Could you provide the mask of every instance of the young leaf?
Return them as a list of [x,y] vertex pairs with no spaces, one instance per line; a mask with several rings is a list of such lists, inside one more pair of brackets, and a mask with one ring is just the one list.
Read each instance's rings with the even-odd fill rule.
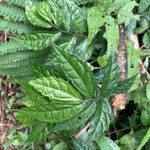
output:
[[109,103],[108,99],[104,99],[100,101],[102,102],[101,103],[99,107],[98,107],[96,112],[94,116],[91,118],[90,127],[87,133],[87,141],[90,141],[95,140],[104,133],[104,130],[105,132],[108,128],[112,120],[112,110]]
[[45,77],[31,81],[29,81],[29,84],[33,87],[44,96],[46,96],[50,98],[48,99],[61,101],[76,102],[80,102],[81,100],[81,98],[78,92],[74,90],[74,88],[67,82],[60,78],[50,77]]
[[51,9],[48,2],[47,1],[43,1],[39,3],[36,5],[36,12],[43,18],[50,23],[52,22],[52,16]]
[[51,123],[55,123],[62,122],[66,120],[68,120],[73,117],[77,115],[83,110],[84,106],[83,104],[79,104],[81,105],[76,105],[72,107],[66,107],[66,108],[62,105],[54,105],[56,106],[45,105],[35,106],[26,108],[22,108],[17,114],[17,119],[21,122],[25,124],[29,124],[30,122],[34,123],[32,122],[36,123],[36,121]]
[[83,95],[88,98],[90,97],[94,97],[96,84],[95,81],[94,77],[86,62],[80,60],[78,57],[74,56],[67,51],[64,50],[59,48],[60,47],[55,46],[54,49],[55,50],[54,53],[55,56],[53,61],[52,62],[59,66],[61,70],[65,73],[66,77],[70,80],[73,86]]

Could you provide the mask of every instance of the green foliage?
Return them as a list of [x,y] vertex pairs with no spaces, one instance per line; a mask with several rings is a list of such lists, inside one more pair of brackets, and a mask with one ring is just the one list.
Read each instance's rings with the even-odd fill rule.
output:
[[[129,35],[134,31],[140,34],[144,32],[143,43],[145,47],[149,48],[149,0],[137,2],[133,0],[106,0],[102,1],[98,0],[47,0],[43,1],[33,0],[7,0],[4,2],[0,3],[0,31],[4,31],[11,34],[10,40],[0,44],[0,75],[10,75],[19,82],[25,95],[23,103],[24,107],[17,111],[17,118],[22,123],[30,126],[30,130],[27,142],[35,142],[44,139],[52,138],[55,142],[51,146],[54,150],[61,149],[67,149],[71,147],[78,150],[87,149],[91,150],[100,149],[106,149],[118,150],[119,148],[112,140],[104,136],[105,132],[109,131],[109,127],[114,119],[114,111],[111,106],[113,96],[126,92],[131,91],[130,98],[134,97],[134,101],[138,106],[141,112],[141,121],[143,125],[149,126],[149,83],[143,79],[144,89],[138,90],[141,77],[139,67],[139,60],[142,53],[134,50],[132,45],[128,43],[128,79],[121,81],[120,76],[120,69],[117,61],[117,57],[119,41],[119,25],[124,24]],[[124,143],[129,143],[127,149],[132,147],[135,143],[135,136],[128,135],[118,141],[118,145],[124,148]],[[139,27],[136,28],[137,23]],[[146,104],[142,101],[146,101]]]
[[32,50],[40,50],[46,48],[56,41],[61,35],[61,33],[50,34],[48,33],[35,33],[37,34],[33,34],[23,35],[19,36],[14,39],[18,44],[21,44],[21,47],[25,49]]
[[137,149],[138,150],[142,150],[142,149],[147,142],[149,141],[150,137],[150,128],[149,128],[146,134],[143,138],[141,143]]
[[84,4],[95,2],[98,0],[72,0],[79,5]]
[[17,22],[11,21],[3,19],[0,19],[0,23],[1,21],[0,26],[0,31],[5,31],[15,33],[21,34],[26,33],[30,33],[34,31],[35,31],[37,30],[32,27],[32,26],[25,24],[27,23]]
[[0,6],[0,16],[3,16],[4,18],[8,18],[14,21],[22,21],[26,20],[26,17],[23,9],[18,7],[18,8],[14,6],[8,5],[4,3],[1,3]]
[[107,137],[104,136],[100,136],[98,140],[96,141],[100,148],[103,150],[105,149],[106,150],[120,150],[120,149],[117,145],[117,144]]
[[[75,56],[73,57],[68,51],[64,51],[64,50],[58,47],[54,47],[55,51],[54,51],[52,63],[54,63],[56,68],[60,69],[71,82],[76,89],[82,94],[86,97],[94,97],[95,91],[95,80],[91,70],[86,62],[85,62],[81,60],[77,57]],[[86,79],[85,77],[86,75]]]
[[25,1],[23,0],[4,0],[8,3],[13,4],[21,7],[25,7]]
[[72,1],[64,0],[53,0],[55,1],[48,0],[49,3],[51,7],[51,11],[53,12],[53,21],[54,23],[57,27],[66,29],[67,31],[80,32],[85,32],[86,30],[86,23],[85,12]]
[[81,101],[81,97],[80,97],[79,93],[76,92],[72,86],[63,80],[58,78],[52,77],[43,77],[43,78],[35,80],[36,81],[31,81],[28,83],[32,86],[39,92],[43,95],[49,97],[50,100],[59,100],[57,101],[61,100],[66,102],[68,101],[73,103],[75,102],[79,102]]
[[106,130],[108,130],[110,124],[112,120],[112,111],[110,105],[108,101],[108,99],[104,99],[99,106],[92,119],[91,122],[90,128],[87,134],[88,134],[88,138],[87,141],[95,140],[99,138],[98,137],[102,135]]
[[[101,95],[105,97],[105,96],[109,96],[108,94],[111,89],[115,89],[117,87],[117,83],[119,80],[120,76],[119,69],[119,65],[116,63],[117,59],[115,54],[113,53],[108,60],[109,60],[106,67],[103,68],[104,79],[101,86],[102,86],[101,89],[101,93],[102,93]],[[110,73],[111,71],[111,75]]]
[[[45,2],[40,3],[36,5],[33,4],[31,0],[28,0],[26,6],[26,14],[27,18],[32,25],[33,23],[33,25],[42,27],[46,28],[50,28],[51,26],[49,20],[51,17],[51,11],[49,5]],[[46,19],[44,18],[43,17],[43,13],[46,13]]]

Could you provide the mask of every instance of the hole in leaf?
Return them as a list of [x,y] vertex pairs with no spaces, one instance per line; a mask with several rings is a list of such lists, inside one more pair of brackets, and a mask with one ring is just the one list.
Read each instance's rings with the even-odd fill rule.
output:
[[77,118],[80,120],[83,118],[79,117]]

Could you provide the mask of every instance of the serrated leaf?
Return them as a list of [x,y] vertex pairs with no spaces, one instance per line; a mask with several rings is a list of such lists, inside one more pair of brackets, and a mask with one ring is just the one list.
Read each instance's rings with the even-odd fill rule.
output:
[[28,20],[30,23],[36,26],[47,28],[50,28],[51,27],[50,23],[38,14],[36,10],[36,4],[32,3],[32,1],[31,0],[27,0],[26,3],[26,9],[25,7],[26,13],[25,11]]
[[86,21],[85,15],[83,10],[72,1],[68,0],[52,0],[54,1],[48,0],[49,3],[52,11],[53,13],[53,21],[54,23],[57,27],[66,29],[68,31],[81,32],[85,32],[87,30]]
[[103,97],[108,96],[109,96],[109,91],[112,89],[116,88],[117,85],[120,78],[120,71],[119,66],[117,62],[117,58],[115,52],[113,52],[109,57],[107,62],[107,66],[103,68],[103,74],[104,76],[102,81],[101,94]]
[[57,123],[55,127],[55,129],[60,130],[65,130],[76,129],[80,127],[86,123],[94,113],[96,109],[96,107],[95,103],[94,103],[90,105],[85,107],[81,113],[80,111],[80,114],[69,120],[65,121],[61,123]]
[[54,68],[44,65],[39,65],[35,64],[37,65],[32,65],[32,68],[34,75],[36,78],[49,77],[51,76],[60,77],[60,76],[59,72],[54,69]]
[[105,136],[101,136],[97,139],[99,140],[96,140],[96,142],[101,150],[120,150],[120,149],[116,143],[109,138]]
[[90,123],[90,127],[87,133],[87,141],[90,141],[98,139],[98,137],[102,135],[109,127],[110,124],[112,120],[112,110],[109,103],[108,99],[104,99],[100,101],[102,102],[101,103],[97,109],[96,113],[95,114],[91,119]]
[[65,73],[66,77],[70,80],[73,86],[83,95],[88,98],[90,97],[94,97],[95,91],[95,85],[96,85],[94,77],[86,62],[85,62],[81,60],[77,57],[69,53],[69,52],[59,48],[60,47],[55,46],[54,49],[55,50],[54,53],[55,56],[53,61],[51,62],[56,64],[56,66],[59,66],[61,70]]
[[19,84],[20,84],[23,91],[27,96],[28,102],[29,100],[31,104],[29,105],[36,106],[34,105],[48,104],[48,101],[37,91],[30,85],[27,83],[20,81]]
[[25,124],[36,123],[36,121],[51,123],[55,123],[62,122],[71,118],[75,116],[83,110],[84,106],[83,104],[79,104],[81,105],[77,105],[70,107],[65,107],[62,105],[54,105],[56,106],[45,105],[35,106],[26,108],[22,108],[22,109],[18,111],[17,115],[17,119],[21,122]]
[[51,33],[33,33],[35,34],[31,34],[23,35],[15,37],[15,39],[14,40],[20,44],[21,44],[24,49],[35,50],[40,50],[46,48],[56,41],[61,35],[61,33],[49,34]]
[[114,89],[110,89],[109,94],[113,96],[120,93],[128,92],[134,83],[136,78],[137,78],[137,75],[135,75],[125,80],[121,81],[119,81],[117,85]]
[[88,37],[89,43],[91,43],[94,37],[97,33],[98,32],[100,27],[104,25],[105,21],[105,12],[103,8],[104,7],[100,7],[102,6],[100,5],[92,7],[88,10],[87,22],[88,24]]
[[29,81],[29,84],[33,87],[44,96],[49,97],[49,99],[54,100],[69,102],[80,102],[81,100],[81,98],[78,92],[76,91],[75,90],[69,83],[60,78],[52,77],[45,77],[31,81]]

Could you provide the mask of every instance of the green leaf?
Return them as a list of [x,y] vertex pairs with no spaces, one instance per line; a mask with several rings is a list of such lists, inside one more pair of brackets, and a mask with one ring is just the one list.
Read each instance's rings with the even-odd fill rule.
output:
[[88,25],[88,35],[89,43],[91,43],[93,38],[94,38],[98,31],[99,31],[100,27],[104,25],[105,21],[105,13],[103,7],[102,7],[99,5],[92,7],[88,10],[88,15],[87,19]]
[[104,76],[102,81],[101,90],[101,94],[103,97],[108,96],[109,96],[110,90],[116,88],[119,80],[120,78],[120,71],[119,66],[117,62],[117,58],[115,52],[113,52],[109,57],[107,62],[107,66],[103,68],[103,72]]
[[28,20],[29,20],[30,23],[36,26],[47,28],[50,28],[51,27],[50,23],[38,14],[36,10],[36,4],[33,4],[31,0],[27,0],[26,3],[26,9],[25,7],[26,13],[25,11]]
[[68,147],[68,146],[65,142],[61,142],[57,144],[56,144],[53,149],[54,150],[69,150]]
[[116,143],[109,138],[105,136],[101,136],[97,139],[99,140],[96,140],[96,142],[101,150],[120,150],[120,149]]
[[138,50],[134,49],[133,44],[129,43],[128,44],[128,77],[133,77],[131,76],[137,75],[133,85],[132,86],[130,90],[130,92],[135,90],[139,87],[140,79],[140,72],[139,67],[140,63],[139,61],[141,54],[142,53]]
[[78,58],[79,57],[74,56],[67,51],[64,50],[59,48],[60,47],[55,46],[54,49],[55,50],[54,53],[55,56],[54,57],[55,59],[51,62],[56,64],[56,66],[59,66],[62,72],[64,72],[66,76],[71,82],[74,87],[83,95],[88,98],[90,97],[94,97],[95,91],[95,85],[96,85],[94,77],[86,62],[83,61]]
[[35,50],[40,50],[46,48],[56,41],[61,35],[61,33],[49,34],[51,33],[37,33],[33,34],[29,34],[25,35],[17,36],[14,40],[20,44],[21,44],[24,49]]
[[98,0],[72,0],[79,5],[81,5],[94,2]]
[[110,12],[117,12],[128,3],[132,1],[130,0],[114,0],[114,1],[111,8],[110,7]]
[[53,106],[47,105],[42,105],[25,108],[20,109],[17,114],[17,119],[24,124],[30,124],[32,122],[36,123],[36,121],[51,123],[55,123],[62,122],[71,118],[77,115],[83,110],[84,106],[83,104],[79,104],[81,105],[76,105],[72,107],[65,107],[62,105],[57,105]]
[[52,77],[45,77],[31,81],[29,81],[29,84],[32,86],[39,92],[44,96],[50,97],[49,98],[49,99],[53,100],[73,102],[80,102],[81,100],[81,98],[78,92],[74,90],[74,88],[67,82],[60,78]]
[[11,5],[7,5],[9,4],[3,3],[1,1],[0,6],[0,16],[3,16],[5,18],[9,18],[9,19],[17,22],[18,21],[25,21],[26,19],[26,18],[25,14],[24,9]]
[[0,19],[0,31],[5,31],[13,33],[22,34],[28,33],[32,33],[36,31],[36,28],[32,28],[34,27],[30,25],[23,22],[18,22],[12,21],[5,19]]
[[120,93],[128,92],[134,83],[137,76],[136,74],[135,76],[133,76],[125,80],[118,82],[117,87],[113,89],[110,89],[109,94],[113,96]]
[[36,12],[43,18],[50,23],[52,22],[52,14],[51,9],[48,2],[47,1],[43,1],[39,3],[36,5]]
[[150,0],[141,0],[139,4],[139,12],[141,13],[147,9],[150,5]]
[[145,33],[143,37],[143,43],[145,47],[150,47],[150,31],[149,31]]
[[120,24],[125,23],[125,25],[129,25],[132,19],[138,20],[139,18],[139,16],[138,15],[134,15],[132,11],[136,5],[137,6],[139,5],[134,1],[130,1],[132,2],[129,2],[126,4],[119,10],[118,15],[118,23]]
[[96,144],[95,144],[92,142],[86,143],[85,141],[78,139],[74,138],[73,137],[71,142],[73,146],[74,150],[97,150],[97,148]]
[[59,77],[61,76],[62,77],[60,73],[53,68],[45,65],[40,65],[34,64],[36,65],[32,65],[32,69],[35,77],[37,78],[48,77],[52,76]]
[[28,105],[32,105],[32,106],[44,104],[48,104],[48,101],[42,96],[40,92],[36,91],[32,86],[25,82],[21,81],[19,81],[19,85],[20,84],[23,91],[27,96],[27,102],[25,102],[25,104],[28,103]]
[[96,109],[96,107],[95,103],[94,103],[90,105],[85,107],[82,112],[73,118],[69,120],[65,121],[61,123],[57,123],[55,127],[54,128],[58,130],[65,130],[76,129],[84,125],[90,118],[94,113]]
[[29,134],[27,141],[32,142],[38,141],[42,140],[42,139],[47,137],[47,136],[51,131],[52,130],[47,130],[47,124],[45,123],[39,123],[37,124],[33,126],[32,125],[31,132]]
[[102,102],[101,103],[97,109],[96,113],[95,114],[91,119],[90,123],[90,127],[87,133],[87,141],[90,141],[98,139],[98,137],[102,135],[109,127],[110,124],[112,120],[112,110],[109,103],[108,99],[104,99],[100,101]]
[[23,7],[24,9],[25,5],[25,1],[23,0],[6,0],[4,1],[12,5],[16,5],[20,7]]
[[115,19],[109,16],[105,19],[106,21],[106,26],[105,24],[106,28],[106,31],[103,36],[105,38],[106,38],[108,44],[107,45],[107,54],[108,56],[111,55],[113,49],[114,50],[117,52],[119,40],[119,32],[118,32],[119,30],[118,25]]
[[149,100],[150,100],[150,81],[149,81],[146,86],[146,95]]
[[146,143],[150,140],[150,128],[149,128],[146,134],[143,138],[141,143],[137,149],[138,150],[142,150],[142,149]]
[[72,1],[68,0],[48,0],[49,3],[52,11],[53,13],[53,21],[54,23],[57,27],[66,29],[68,31],[81,32],[85,32],[87,29],[86,22],[86,18],[83,10]]
[[107,61],[108,57],[107,55],[104,55],[100,57],[99,56],[97,60],[99,65],[102,67],[105,67],[107,65]]
[[150,107],[149,103],[145,103],[141,114],[141,121],[142,125],[146,126],[150,126],[150,118],[149,120],[150,116],[149,118],[150,114],[150,112],[149,105]]

